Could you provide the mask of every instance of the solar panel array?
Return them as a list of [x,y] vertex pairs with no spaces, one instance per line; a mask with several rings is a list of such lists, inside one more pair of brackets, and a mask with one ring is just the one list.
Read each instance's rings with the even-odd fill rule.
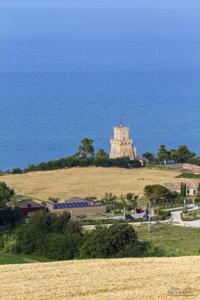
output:
[[53,205],[54,209],[58,209],[71,208],[75,208],[88,207],[90,206],[88,202],[87,201],[83,201],[81,202],[69,202],[61,203],[57,203]]

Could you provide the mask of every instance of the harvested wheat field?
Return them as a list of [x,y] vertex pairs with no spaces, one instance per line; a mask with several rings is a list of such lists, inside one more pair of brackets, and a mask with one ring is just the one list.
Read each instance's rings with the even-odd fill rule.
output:
[[178,258],[156,258],[134,259],[98,260],[72,261],[49,263],[42,263],[19,265],[14,265],[0,266],[0,286],[1,290],[0,299],[11,299],[15,300],[20,299],[83,299],[87,300],[104,299],[117,299],[122,300],[139,299],[163,299],[200,299],[200,257],[180,257]]
[[[42,172],[38,172],[16,175],[8,175],[0,177],[0,180],[4,181],[11,187],[15,189],[16,193],[34,197],[42,200],[46,200],[50,197],[58,197],[62,199],[74,196],[80,196],[84,197],[89,196],[93,196],[102,197],[107,192],[111,192],[118,195],[130,192],[133,192],[137,194],[141,194],[145,185],[158,183],[162,184],[166,182],[174,181],[176,176],[180,174],[179,172],[173,171],[150,169],[146,168],[140,169],[130,169],[132,170],[115,168],[99,168],[91,167],[89,168],[75,168]],[[180,178],[175,180],[180,181]]]

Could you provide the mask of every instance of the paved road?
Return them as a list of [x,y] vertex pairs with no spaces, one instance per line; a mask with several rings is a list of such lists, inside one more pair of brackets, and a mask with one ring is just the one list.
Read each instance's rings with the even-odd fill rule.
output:
[[[82,227],[86,230],[92,230],[96,228],[96,226],[107,227],[109,227],[114,224],[101,224],[99,225],[85,225]],[[162,221],[158,221],[160,222],[155,221],[151,221],[151,224],[169,224],[170,222],[170,220],[164,220]],[[148,224],[148,222],[131,222],[127,224],[135,226],[146,224]],[[119,224],[123,224],[125,223],[121,223]]]
[[183,211],[176,211],[178,212],[173,212],[171,213],[172,217],[171,216],[171,221],[174,225],[181,226],[189,227],[200,228],[200,220],[190,221],[183,221],[181,218],[181,212]]
[[[178,226],[182,226],[196,228],[200,228],[200,220],[190,221],[183,221],[181,218],[181,216],[182,210],[178,211],[171,211],[171,218],[168,220],[161,221],[157,222],[155,221],[151,221],[151,224],[170,224],[170,223],[175,225]],[[85,230],[91,230],[96,228],[96,225],[87,225],[83,226]],[[127,223],[134,226],[143,224],[147,224],[149,222],[130,222],[132,223]],[[100,225],[97,226],[108,227],[109,227],[113,224],[104,224]],[[196,206],[192,208],[191,207],[190,211],[200,209],[198,208],[200,207]]]

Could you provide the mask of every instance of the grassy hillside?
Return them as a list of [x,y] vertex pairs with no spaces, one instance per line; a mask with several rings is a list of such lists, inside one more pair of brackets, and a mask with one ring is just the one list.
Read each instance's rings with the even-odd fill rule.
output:
[[135,299],[139,300],[148,299],[186,299],[199,299],[200,295],[199,279],[200,277],[200,257],[180,257],[178,258],[159,258],[131,259],[76,261],[49,263],[42,263],[19,265],[0,266],[0,276],[1,298],[4,299],[82,299],[88,300],[103,299]]
[[172,256],[191,255],[200,255],[200,242],[199,244],[200,228],[192,228],[175,226],[170,224],[169,225],[165,224],[157,224],[152,226],[151,234],[148,234],[147,225],[136,226],[134,227],[138,234],[139,239],[143,240],[150,241],[156,246],[163,248],[165,251],[166,255]]
[[132,170],[113,168],[99,168],[91,167],[89,168],[76,168],[52,171],[30,173],[18,175],[8,175],[0,177],[0,181],[5,181],[8,185],[15,189],[18,194],[33,196],[42,200],[46,200],[50,197],[57,197],[66,199],[72,196],[93,196],[102,197],[107,192],[111,192],[118,195],[127,193],[128,192],[133,192],[137,194],[141,194],[145,185],[158,183],[162,184],[174,180],[179,181],[182,179],[175,179],[180,173],[175,171],[150,169],[146,168],[142,169],[130,169]]
[[0,265],[11,264],[17,264],[32,263],[45,261],[49,261],[48,260],[44,258],[40,258],[31,256],[28,256],[16,255],[8,253],[0,252]]

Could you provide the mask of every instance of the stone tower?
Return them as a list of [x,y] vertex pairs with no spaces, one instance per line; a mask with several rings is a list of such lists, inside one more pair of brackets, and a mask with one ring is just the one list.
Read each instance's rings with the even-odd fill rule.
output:
[[110,139],[111,148],[110,151],[110,158],[128,157],[132,160],[136,158],[136,148],[133,148],[133,143],[132,139],[129,138],[129,127],[119,125],[121,126],[117,126],[113,127],[114,131],[114,138]]

